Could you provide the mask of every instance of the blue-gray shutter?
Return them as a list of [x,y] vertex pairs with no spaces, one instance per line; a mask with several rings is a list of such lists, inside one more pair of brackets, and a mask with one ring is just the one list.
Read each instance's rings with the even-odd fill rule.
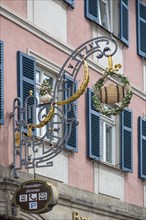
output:
[[120,39],[127,45],[129,45],[129,1],[127,0],[121,0],[120,3]]
[[4,45],[2,41],[0,39],[0,124],[3,125],[4,123]]
[[67,2],[70,6],[71,4],[71,7],[75,8],[75,0],[65,0],[65,2]]
[[99,160],[100,158],[100,115],[95,109],[93,105],[93,103],[92,98],[93,94],[92,90],[88,88],[87,91],[87,123],[88,121],[87,128],[87,132],[88,156],[93,159],[95,160]]
[[[77,117],[78,105],[77,100],[65,105],[64,104],[64,109],[65,115],[67,119],[68,123],[69,122],[73,121],[69,130],[69,126],[68,125],[68,129],[70,136],[66,145],[66,149],[76,152],[78,152],[78,134]],[[65,95],[65,100],[72,96],[72,89],[73,89],[75,93],[77,90],[77,82],[74,82],[72,78],[68,76],[65,76],[65,92],[64,97]],[[73,87],[74,85],[74,89]]]
[[132,110],[131,110],[127,108],[126,110],[125,108],[121,114],[121,169],[124,171],[129,172],[133,172],[133,133],[133,127],[132,123],[133,115]]
[[98,12],[98,0],[86,0],[84,1],[85,9],[85,17],[86,17],[91,20],[97,22],[95,23],[99,23]]
[[[17,77],[18,83],[17,87],[18,91],[18,97],[20,97],[21,98],[23,107],[24,107],[26,98],[29,96],[29,91],[31,90],[33,91],[33,95],[36,96],[36,63],[34,58],[23,53],[19,51],[18,50],[17,57]],[[28,117],[27,123],[35,123],[35,118],[34,116],[35,112],[35,108],[33,111],[32,108],[30,113],[26,115],[30,115],[30,117]],[[34,99],[32,98],[33,99],[29,99],[28,104],[29,105],[33,105],[34,103]]]
[[139,177],[145,179],[146,179],[146,119],[145,119],[141,117],[139,117],[138,120],[138,145],[139,153],[138,151],[139,159]]
[[136,1],[137,3],[136,7],[137,11],[137,51],[138,55],[142,56],[142,57],[146,58],[146,5],[139,0]]

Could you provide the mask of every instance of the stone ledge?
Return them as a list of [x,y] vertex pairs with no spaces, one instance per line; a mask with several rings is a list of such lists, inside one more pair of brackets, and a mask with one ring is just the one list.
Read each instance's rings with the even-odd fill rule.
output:
[[[97,216],[100,215],[108,216],[112,219],[136,220],[146,220],[146,210],[145,208],[130,204],[108,196],[100,194],[96,194],[91,192],[74,187],[68,185],[39,175],[37,175],[35,179],[40,179],[51,183],[59,189],[59,198],[58,207],[67,207],[68,210],[82,210],[83,212],[87,212],[92,213]],[[4,174],[6,168],[3,168],[3,174],[0,180],[0,210],[2,210],[2,215],[7,215],[7,209],[10,209],[12,200],[12,195],[17,188],[18,188],[19,184],[27,180],[33,179],[32,175],[20,171],[20,179],[15,180],[13,177],[7,175],[8,172],[6,171],[6,178]],[[8,217],[12,217],[10,213]],[[25,213],[24,216],[28,216]],[[27,217],[23,219],[28,219]],[[15,218],[18,219],[18,217]]]

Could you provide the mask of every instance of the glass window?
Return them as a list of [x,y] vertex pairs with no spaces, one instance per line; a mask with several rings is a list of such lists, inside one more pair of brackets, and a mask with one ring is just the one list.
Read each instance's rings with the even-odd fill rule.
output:
[[119,37],[120,31],[120,7],[119,0],[113,0],[111,6],[110,5],[111,9],[111,13],[112,11],[111,15],[110,20],[111,18],[111,32],[115,34],[115,35]]
[[144,62],[143,65],[143,70],[144,84],[144,92],[146,92],[146,62]]
[[[48,72],[44,70],[43,69],[38,67],[36,71],[36,95],[38,102],[38,104],[42,104],[40,102],[40,89],[41,83],[42,83],[44,79],[49,79],[52,89],[52,92],[55,84],[55,76],[54,76]],[[46,117],[46,116],[49,111],[49,107],[45,107],[47,108],[44,108],[44,110],[42,110],[41,114],[37,118],[37,124]],[[40,129],[41,128],[37,128],[37,136],[43,137],[46,133],[48,128],[49,129],[48,125],[43,127]],[[37,111],[37,116],[38,116],[38,115],[40,108],[37,108],[36,113]],[[55,116],[53,120],[55,121]],[[47,138],[47,135],[44,137]],[[49,136],[48,138],[50,139]],[[50,126],[52,126],[51,124]],[[52,94],[53,96],[53,93]]]
[[119,0],[111,0],[113,1],[105,0],[100,0],[99,2],[98,0],[99,16],[99,23],[106,29],[112,33],[113,33],[117,36],[119,36],[120,26],[119,28],[120,20],[120,13],[119,4]]
[[40,70],[36,70],[36,81],[37,83],[41,83],[41,74]]
[[99,20],[100,24],[108,30],[110,31],[111,27],[110,29],[110,5],[109,1],[105,0],[101,0],[100,2],[99,0]]
[[101,132],[100,130],[101,136],[100,148],[101,156],[101,160],[102,160],[111,164],[114,164],[115,162],[115,153],[113,153],[115,148],[115,117],[113,116],[107,117],[102,115],[101,118],[100,126]]

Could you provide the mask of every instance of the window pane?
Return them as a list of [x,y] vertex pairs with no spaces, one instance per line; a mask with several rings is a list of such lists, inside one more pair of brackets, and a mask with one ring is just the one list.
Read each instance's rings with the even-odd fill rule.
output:
[[113,27],[113,30],[112,30],[114,34],[114,35],[119,36],[120,32],[120,25],[119,27],[120,23],[120,10],[119,6],[120,2],[119,0],[113,0],[112,8],[113,6],[112,10],[113,14],[112,12]]
[[101,127],[100,138],[100,156],[101,160],[104,160],[104,140],[103,142],[104,138],[104,126],[103,128],[104,124],[101,120],[101,122],[100,127],[101,125],[100,129]]
[[106,125],[106,160],[107,162],[112,163],[112,127],[108,125]]
[[[48,125],[41,128],[37,128],[37,135],[53,141],[54,143],[55,141],[55,135],[59,136],[58,135],[58,134],[53,131],[54,128],[58,128],[56,124],[55,125],[56,119],[56,118],[54,115],[52,122],[47,124]],[[42,68],[38,68],[36,72],[37,84],[37,90],[36,95],[39,104],[42,104],[40,100],[40,93],[39,95],[40,89],[41,83],[42,83],[44,79],[49,79],[50,83],[53,89],[55,83],[55,79],[54,77],[49,75],[49,72],[47,72],[43,69]],[[45,118],[49,111],[49,107],[47,106],[39,115],[39,120],[37,117],[37,124],[38,124]],[[38,107],[36,110],[38,115],[40,109]]]
[[146,92],[146,62],[144,63],[143,64],[143,69],[144,83],[144,92]]
[[107,29],[110,30],[110,26],[109,23],[110,19],[109,18],[109,10],[110,12],[108,2],[105,0],[101,0],[100,3],[100,13],[101,25]]
[[39,70],[36,70],[36,82],[39,83],[41,82],[41,74]]

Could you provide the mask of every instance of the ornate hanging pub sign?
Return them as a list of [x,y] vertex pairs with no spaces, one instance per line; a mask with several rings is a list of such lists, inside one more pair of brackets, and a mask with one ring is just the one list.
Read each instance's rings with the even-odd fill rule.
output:
[[15,192],[14,197],[14,202],[16,206],[20,206],[18,207],[22,210],[20,211],[28,212],[34,214],[38,214],[48,212],[57,204],[58,200],[58,192],[56,188],[51,184],[41,180],[31,180],[22,183],[17,191]]
[[[108,57],[108,67],[103,71],[102,76],[93,86],[93,94],[92,99],[95,110],[105,115],[116,115],[123,111],[130,103],[133,94],[130,83],[125,75],[118,72],[121,67],[120,63],[113,66],[112,56],[117,52],[117,43],[113,38],[105,36],[99,36],[101,37],[96,37],[85,42],[75,49],[65,61],[58,74],[54,87],[53,89],[50,83],[46,78],[43,82],[40,89],[40,94],[41,104],[33,92],[33,87],[28,91],[28,96],[26,97],[16,97],[13,102],[13,110],[9,115],[12,120],[13,118],[13,160],[10,165],[10,169],[13,170],[13,174],[15,178],[19,178],[19,171],[23,169],[32,169],[45,167],[49,167],[53,165],[53,159],[64,150],[72,134],[72,129],[79,125],[75,101],[83,95],[88,85],[90,76],[88,68],[87,59],[94,54],[97,59],[100,59],[104,57]],[[84,77],[77,90],[77,85],[78,75],[82,66],[84,70]],[[18,203],[20,207],[23,207],[23,202],[16,200],[16,203]],[[46,94],[48,99],[42,100]],[[115,84],[109,85],[110,81]],[[109,79],[107,87],[105,84]],[[28,211],[29,211],[28,204],[26,201]]]

